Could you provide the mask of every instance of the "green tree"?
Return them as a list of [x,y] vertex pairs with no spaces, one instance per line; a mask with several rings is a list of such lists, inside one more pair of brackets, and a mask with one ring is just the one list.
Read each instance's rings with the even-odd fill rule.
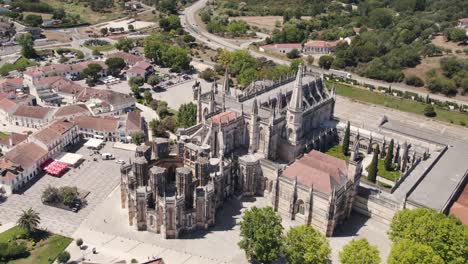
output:
[[444,260],[439,256],[437,254],[431,247],[424,244],[405,239],[404,239],[392,245],[392,248],[387,260],[387,264],[445,264]]
[[93,86],[97,82],[100,73],[103,69],[101,65],[96,63],[91,63],[93,64],[89,64],[88,67],[83,70],[80,75],[81,78],[86,78],[86,81],[88,85]]
[[283,240],[283,253],[288,263],[293,264],[318,264],[320,263],[327,264],[331,250],[329,246],[327,238],[318,231],[308,225],[299,225],[301,226],[294,227],[290,229]]
[[108,28],[106,27],[102,28],[101,27],[100,31],[103,36],[107,35],[108,33]]
[[372,182],[375,183],[376,181],[378,170],[378,159],[379,149],[377,145],[377,148],[374,150],[372,160],[370,164],[367,169],[368,170],[368,174],[367,179]]
[[136,77],[131,77],[128,81],[129,86],[131,86],[135,85],[140,86],[144,85],[144,77],[140,76],[134,76]]
[[122,69],[126,68],[126,64],[123,58],[116,57],[114,58],[110,58],[106,59],[105,63],[108,67],[108,71],[114,76],[120,73]]
[[154,119],[149,122],[149,125],[148,125],[152,132],[153,137],[167,137],[166,129],[165,128],[161,123],[159,120]]
[[21,55],[27,58],[32,58],[36,57],[36,52],[33,46],[34,46],[34,40],[31,34],[29,32],[18,37],[17,40],[18,43],[21,47]]
[[55,19],[61,20],[65,18],[66,14],[64,9],[62,8],[57,8],[55,9],[54,9],[52,18]]
[[146,103],[148,104],[153,100],[151,92],[149,90],[145,90],[144,93],[143,97]]
[[59,195],[60,201],[66,205],[71,205],[77,198],[78,200],[79,193],[76,187],[73,187],[65,186],[60,188],[59,189]]
[[175,131],[177,127],[177,121],[173,116],[169,116],[167,114],[161,122],[162,127],[166,130],[173,132],[175,132]]
[[324,55],[319,58],[319,62],[318,63],[320,67],[329,70],[331,66],[333,64],[334,58],[332,56],[326,55]]
[[32,27],[36,27],[40,26],[43,22],[42,16],[38,15],[30,14],[28,15],[27,15],[23,18],[23,22],[28,26]]
[[134,25],[130,24],[128,26],[128,30],[132,32],[136,30],[135,29]]
[[343,145],[342,149],[343,155],[348,156],[349,156],[349,152],[350,136],[350,123],[348,120],[346,127],[344,136],[343,141]]
[[381,260],[380,259],[379,252],[376,246],[370,245],[368,241],[364,239],[354,240],[354,239],[347,244],[343,248],[339,253],[340,264],[379,264]]
[[59,193],[58,188],[48,185],[44,190],[41,197],[42,201],[48,203],[54,203],[59,201]]
[[163,101],[158,101],[157,107],[156,111],[160,119],[164,119],[169,113],[169,110],[167,102]]
[[179,127],[182,127],[187,128],[195,125],[196,123],[197,106],[191,102],[187,104],[182,104],[179,109],[177,114],[177,118]]
[[212,82],[214,81],[216,77],[216,73],[213,69],[209,68],[208,68],[203,71],[199,72],[198,76],[208,82]]
[[154,86],[158,85],[161,81],[161,79],[159,75],[155,74],[148,76],[147,82],[148,84],[154,87]]
[[244,212],[240,226],[240,231],[241,241],[237,244],[245,251],[247,258],[261,262],[268,263],[272,262],[280,257],[280,251],[282,242],[281,237],[282,232],[281,219],[273,210],[271,207],[266,207],[262,208],[252,207]]
[[181,25],[179,17],[176,15],[171,15],[160,19],[159,21],[159,25],[162,30],[163,28],[163,31],[168,32],[172,30],[176,30],[182,27],[181,26]]
[[131,139],[133,144],[140,145],[145,141],[145,134],[142,132],[136,132],[131,134]]
[[[468,227],[462,224],[459,220],[452,216],[447,216],[434,210],[420,208],[413,210],[405,209],[397,212],[394,216],[390,225],[389,238],[393,243],[397,243],[403,240],[409,240],[413,243],[420,243],[431,247],[437,255],[443,259],[443,263],[460,264],[465,263],[468,258]],[[405,248],[406,246],[401,246]]]
[[36,230],[40,223],[40,217],[38,213],[31,208],[30,207],[27,211],[23,210],[21,215],[17,222],[17,226],[18,225],[20,229],[24,230],[29,237],[35,230]]
[[464,29],[458,28],[453,28],[447,31],[449,32],[446,35],[448,40],[454,41],[455,42],[459,42],[466,41],[468,38]]
[[300,52],[296,49],[294,49],[292,50],[286,54],[289,59],[295,59],[300,57]]
[[83,244],[83,239],[79,238],[76,240],[76,244],[81,250],[81,248]]
[[66,264],[70,259],[70,253],[66,251],[64,251],[60,253],[59,254],[57,257],[57,261],[61,264]]
[[386,156],[384,162],[384,166],[387,171],[389,171],[393,170],[393,164],[394,152],[393,154],[394,148],[394,141],[392,138],[387,149]]
[[393,24],[393,21],[394,11],[388,8],[376,8],[370,12],[369,17],[370,22],[374,27],[379,28],[386,28]]
[[430,117],[435,117],[436,115],[436,113],[434,107],[430,104],[428,105],[424,108],[424,112],[423,112],[425,116]]
[[134,48],[135,44],[133,39],[127,38],[120,38],[115,45],[115,48],[122,51],[127,52],[128,52]]

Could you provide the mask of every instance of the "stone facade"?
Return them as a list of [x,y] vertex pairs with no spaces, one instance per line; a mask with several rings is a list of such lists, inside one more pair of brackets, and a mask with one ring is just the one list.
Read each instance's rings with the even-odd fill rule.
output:
[[[314,76],[300,66],[296,77],[257,89],[247,89],[240,95],[234,95],[230,90],[227,72],[222,90],[215,83],[209,92],[203,94],[198,82],[193,88],[193,96],[197,103],[197,125],[177,131],[177,144],[171,146],[166,139],[156,139],[152,147],[153,159],[138,153],[136,159],[129,165],[122,167],[122,207],[129,210],[129,224],[140,230],[146,230],[162,234],[167,238],[177,238],[182,232],[194,229],[205,229],[215,223],[215,212],[225,200],[235,195],[262,195],[271,199],[271,205],[282,216],[316,226],[326,234],[331,235],[336,225],[348,216],[360,177],[361,166],[357,156],[348,163],[332,161],[324,171],[311,170],[312,174],[299,181],[289,179],[287,172],[303,159],[315,159],[309,155],[321,155],[319,159],[335,159],[319,152],[338,142],[336,122],[333,118],[336,91],[329,92],[320,76]],[[329,189],[322,190],[313,185],[322,180],[329,183]],[[309,183],[308,178],[314,179]]]

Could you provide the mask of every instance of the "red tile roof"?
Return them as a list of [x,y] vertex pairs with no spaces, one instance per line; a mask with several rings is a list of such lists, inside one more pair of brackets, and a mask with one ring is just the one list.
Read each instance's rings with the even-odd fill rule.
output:
[[136,132],[140,132],[142,128],[141,120],[141,116],[140,112],[136,111],[132,111],[127,114],[126,126],[126,130],[127,134],[135,133]]
[[12,132],[8,137],[1,139],[0,140],[0,145],[9,146],[7,147],[12,147],[24,141],[28,138],[28,135]]
[[87,105],[81,104],[77,104],[75,105],[71,105],[60,107],[55,113],[55,117],[58,118],[64,117],[72,115],[80,114],[84,115],[88,115],[91,113],[90,112],[86,106]]
[[146,59],[142,56],[134,55],[129,53],[123,52],[117,52],[108,55],[108,58],[113,58],[118,57],[124,59],[125,63],[128,65],[133,65],[137,63],[138,62],[143,61]]
[[458,198],[451,207],[450,210],[450,214],[452,214],[459,218],[461,222],[465,225],[468,225],[468,184],[465,184],[465,186]]
[[336,41],[332,41],[314,40],[310,40],[303,45],[306,47],[316,47],[320,48],[335,47],[337,46],[337,42]]
[[17,116],[33,118],[40,119],[46,118],[54,109],[53,108],[36,106],[22,105],[17,108],[13,115]]
[[67,121],[61,120],[59,120],[54,122],[46,127],[35,133],[31,136],[33,137],[46,145],[52,144],[62,137],[62,136],[75,126],[75,124]]
[[5,154],[5,158],[13,163],[20,165],[23,168],[30,168],[40,160],[46,157],[48,153],[47,151],[35,143],[31,142],[19,144]]
[[270,44],[261,46],[261,48],[268,49],[279,49],[283,48],[294,49],[301,49],[302,46],[301,43],[282,43],[280,44]]
[[230,122],[231,121],[236,119],[239,115],[237,112],[229,111],[227,112],[223,112],[213,116],[209,119],[214,124],[225,124]]
[[74,118],[74,122],[78,125],[79,128],[91,129],[96,131],[111,132],[116,132],[118,128],[119,124],[119,120],[116,118],[109,117],[105,118],[101,117],[81,116]]
[[301,158],[293,163],[283,172],[282,176],[286,177],[292,180],[297,179],[298,183],[318,190],[324,193],[330,194],[334,188],[338,188],[346,183],[347,175],[347,166],[345,161],[314,150],[305,155]]
[[16,108],[17,103],[14,101],[7,98],[0,100],[0,109],[4,111],[9,113],[15,106]]

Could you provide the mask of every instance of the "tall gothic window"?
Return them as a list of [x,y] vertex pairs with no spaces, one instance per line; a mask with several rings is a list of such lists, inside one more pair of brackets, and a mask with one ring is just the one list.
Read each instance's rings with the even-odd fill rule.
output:
[[305,206],[303,201],[302,200],[298,200],[296,204],[296,213],[298,213],[304,215],[305,211]]

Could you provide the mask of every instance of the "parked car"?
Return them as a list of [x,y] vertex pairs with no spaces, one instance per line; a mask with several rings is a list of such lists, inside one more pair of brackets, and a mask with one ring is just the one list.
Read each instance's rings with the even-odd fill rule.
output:
[[111,160],[115,158],[111,153],[104,153],[102,154],[101,155],[102,159],[105,160]]

